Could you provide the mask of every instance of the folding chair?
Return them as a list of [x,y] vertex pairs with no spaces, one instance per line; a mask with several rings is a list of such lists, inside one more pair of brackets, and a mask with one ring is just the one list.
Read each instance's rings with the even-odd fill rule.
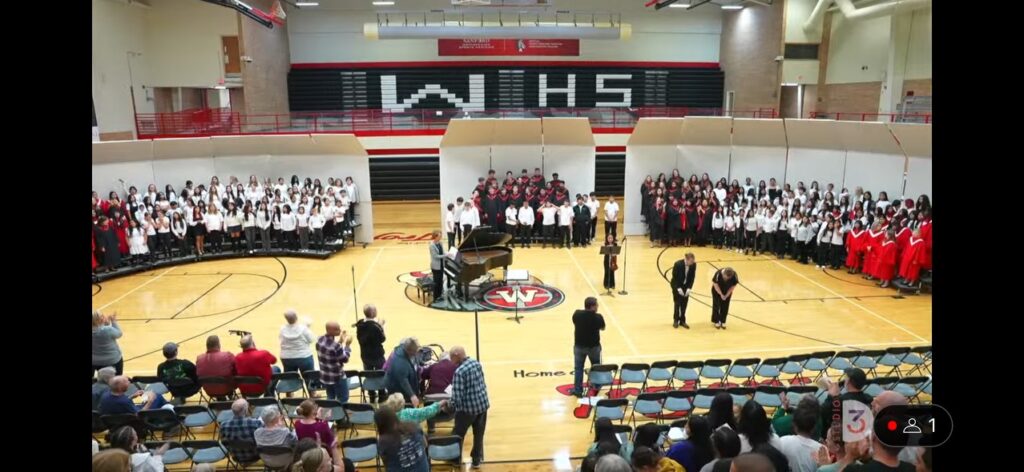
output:
[[139,389],[144,390],[151,391],[158,395],[163,395],[168,393],[167,387],[162,382],[159,376],[151,375],[153,376],[135,376],[131,378],[131,382],[137,385]]
[[653,362],[650,366],[647,377],[648,389],[651,381],[662,381],[666,382],[665,387],[670,387],[677,361],[673,360]]
[[922,387],[921,392],[926,394],[930,396],[932,396],[932,386],[933,382],[930,378],[929,381]]
[[634,402],[629,422],[636,426],[636,419],[635,415],[639,413],[644,416],[649,415],[656,415],[654,419],[657,424],[661,422],[663,417],[662,413],[664,404],[667,398],[667,394],[663,391],[658,393],[641,393]]
[[624,385],[631,384],[640,384],[639,392],[643,393],[646,386],[647,377],[650,369],[650,365],[645,363],[624,363],[619,369],[619,382],[618,389],[621,395]]
[[[167,450],[161,457],[162,462],[166,469],[173,465],[181,464],[191,459],[190,456],[180,442],[171,441]],[[153,441],[143,443],[151,453],[163,447],[166,442]]]
[[[688,389],[694,391],[700,387],[700,377],[699,373],[703,366],[703,361],[678,361],[673,372],[673,379],[671,384],[673,388],[681,389],[687,389],[687,383],[693,382],[693,387]],[[678,380],[682,384],[677,386],[674,382]]]
[[[256,376],[234,376],[233,379],[239,396],[247,399],[251,399],[261,397],[265,395],[265,389],[263,386],[263,378]],[[259,393],[246,394],[241,391],[243,386],[253,387],[254,386],[259,386]]]
[[132,426],[136,431],[137,435],[140,439],[148,437],[150,433],[147,425],[135,414],[125,414],[103,415],[100,419],[108,431],[112,432],[123,426]]
[[894,375],[901,377],[902,375],[900,368],[903,364],[906,357],[910,354],[911,350],[909,347],[894,347],[884,350],[885,354],[880,357],[877,361],[877,365],[888,367],[891,369],[884,376],[890,376]]
[[815,395],[818,390],[815,386],[791,386],[786,389],[786,395],[789,405],[794,406],[807,394]]
[[257,418],[260,418],[264,408],[271,407],[277,407],[280,411],[284,411],[276,397],[256,397],[246,399],[252,409],[252,415]]
[[308,370],[301,373],[309,398],[316,398],[316,392],[325,391],[325,389],[320,381],[320,371],[316,370]]
[[726,383],[730,377],[733,378],[746,379],[738,385],[745,386],[752,386],[754,375],[761,361],[761,358],[746,358],[735,360],[728,368],[726,372]]
[[173,430],[178,429],[177,437],[180,439],[184,433],[184,437],[192,437],[185,427],[175,411],[164,409],[156,409],[154,410],[144,410],[139,412],[138,416],[151,432],[160,431],[166,437]]
[[680,419],[682,420],[673,421],[670,425],[667,437],[668,441],[673,444],[676,442],[684,440],[686,435],[685,429],[689,419]]
[[[712,359],[705,361],[699,371],[699,375],[701,379],[710,379],[717,380],[717,386],[723,387],[727,387],[727,383],[726,372],[732,361],[728,359]],[[710,387],[715,387],[716,383],[712,383],[707,386]]]
[[229,392],[225,396],[231,399],[236,398],[235,391],[235,387],[232,382],[231,378],[224,376],[203,376],[198,379],[201,387],[200,392],[200,402],[204,401],[208,403],[215,401],[211,396],[206,393],[207,387],[221,387]]
[[731,387],[726,390],[733,398],[734,405],[741,407],[750,400],[755,392],[755,389],[751,387]]
[[216,440],[194,440],[181,442],[181,445],[188,454],[193,464],[215,464],[223,460],[227,460],[229,467],[233,465],[227,451],[221,442]]
[[753,399],[756,402],[766,409],[775,409],[781,407],[783,403],[781,395],[785,393],[786,389],[782,387],[765,385],[761,385],[755,388]]
[[100,414],[96,411],[92,411],[92,434],[94,439],[96,439],[96,435],[107,431],[107,427],[104,423]]
[[218,426],[223,423],[233,418],[234,414],[231,410],[233,401],[215,401],[209,403],[208,407],[215,416]]
[[379,458],[377,444],[377,439],[374,437],[361,438],[345,440],[341,442],[342,455],[356,464],[373,460],[375,465],[379,466]]
[[588,382],[591,387],[599,391],[601,387],[613,385],[616,372],[618,370],[618,366],[614,364],[599,364],[591,366],[591,367],[588,373]]
[[[366,393],[370,391],[381,391],[385,390],[385,371],[381,370],[371,370],[367,371],[359,371],[360,395],[360,401],[363,403],[368,403],[366,399]],[[387,399],[385,398],[378,398],[378,403]]]
[[[754,372],[755,374],[755,382],[759,385],[766,384],[770,385],[781,386],[779,378],[783,372],[782,370],[788,359],[780,357],[781,358],[772,358],[764,359],[757,367]],[[768,380],[760,382],[756,382],[756,377],[760,377]]]
[[697,390],[693,399],[693,405],[695,409],[709,410],[715,396],[720,392],[724,392],[727,390],[723,388],[701,388]]
[[611,420],[618,420],[621,424],[625,417],[625,411],[628,404],[628,400],[624,398],[618,399],[602,399],[597,402],[594,409],[595,412],[593,418],[590,430],[592,432],[598,418],[607,418]]
[[690,414],[694,407],[693,402],[696,393],[692,391],[674,391],[666,392],[666,399],[662,408],[670,414],[663,414],[663,417],[669,417],[676,418],[681,416],[685,416]]
[[920,370],[928,375],[932,374],[930,367],[932,360],[932,346],[924,346],[911,348],[911,352],[903,359],[903,363],[914,366],[909,371],[903,374],[909,376],[915,374]]
[[[178,392],[195,390],[195,392],[200,394],[200,403],[203,398],[202,390],[199,385],[188,378],[177,378],[168,380],[165,384],[169,392],[172,389]],[[183,397],[174,396],[173,400],[177,406],[179,399],[181,404],[185,404],[190,397],[194,395],[194,394]]]
[[347,420],[346,413],[342,403],[340,401],[332,399],[313,399],[319,408],[322,408],[331,412],[331,421],[338,425],[346,422]]
[[300,417],[300,416],[296,409],[308,398],[282,398],[280,401],[285,414],[291,423],[294,425],[294,421]]
[[358,435],[357,426],[369,426],[371,430],[375,430],[376,427],[374,419],[375,410],[372,404],[356,403],[344,403],[342,407],[349,424],[351,433]]
[[828,361],[828,369],[826,369],[824,376],[829,379],[828,370],[839,371],[839,379],[843,379],[843,374],[845,370],[854,366],[853,360],[860,355],[862,351],[856,350],[850,350],[837,352],[832,359]]
[[294,461],[294,448],[287,446],[258,446],[256,450],[260,458],[264,464],[265,470],[280,471],[288,471]]
[[283,373],[276,373],[271,375],[271,382],[274,386],[275,395],[280,399],[281,393],[290,394],[301,391],[303,396],[307,396],[305,385],[303,380],[298,372],[285,372]]
[[891,386],[891,390],[902,395],[912,402],[916,401],[920,404],[919,396],[923,389],[930,381],[930,377],[918,376],[913,377],[904,377],[898,380]]
[[175,408],[174,412],[179,416],[184,415],[182,422],[187,437],[195,438],[196,437],[192,432],[192,428],[202,428],[212,424],[216,425],[217,418],[211,410],[207,406],[199,405],[183,405]]
[[462,455],[462,437],[452,435],[450,436],[435,436],[427,438],[427,450],[429,458],[431,462],[431,467],[449,467],[453,472],[457,470],[461,467]]
[[830,362],[835,355],[835,351],[818,351],[810,354],[808,358],[802,366],[803,370],[815,372],[817,373],[811,381],[815,381],[825,374]]
[[900,379],[897,377],[876,377],[867,379],[865,386],[863,390],[865,394],[875,397],[887,390],[891,389],[891,386]]
[[811,358],[807,354],[789,355],[780,371],[784,374],[792,375],[793,377],[786,379],[790,386],[801,385],[812,382],[811,380],[803,375],[803,366]]
[[620,443],[624,444],[632,441],[633,427],[625,424],[613,424],[612,427],[614,433],[619,439]]
[[228,452],[232,463],[236,465],[236,471],[239,467],[244,470],[249,466],[253,465],[261,461],[257,449],[258,448],[254,440],[231,440],[227,441],[221,441]]
[[873,377],[877,376],[876,369],[878,365],[876,361],[886,354],[885,350],[866,350],[868,351],[863,351],[855,358],[853,360],[854,367],[856,367],[866,371],[869,376]]
[[[348,383],[348,387],[349,391],[357,390],[361,388],[361,382],[358,370],[345,370],[344,372],[345,378]],[[313,392],[310,392],[311,397]],[[351,393],[350,396],[351,399]]]

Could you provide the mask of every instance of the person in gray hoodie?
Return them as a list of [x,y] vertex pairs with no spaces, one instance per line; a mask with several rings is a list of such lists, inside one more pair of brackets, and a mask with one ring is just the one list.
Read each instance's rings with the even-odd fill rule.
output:
[[418,407],[420,402],[418,396],[419,378],[415,358],[420,346],[416,338],[404,338],[399,345],[395,347],[393,355],[386,368],[385,379],[385,385],[388,394],[401,393],[406,401]]

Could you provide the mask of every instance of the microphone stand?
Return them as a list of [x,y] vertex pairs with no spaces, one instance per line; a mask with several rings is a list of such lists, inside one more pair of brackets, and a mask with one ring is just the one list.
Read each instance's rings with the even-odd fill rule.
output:
[[623,249],[623,289],[618,292],[621,295],[628,295],[628,291],[626,289],[626,279],[627,273],[626,268],[626,264],[628,261],[626,257],[626,254],[628,247],[626,244],[627,238],[624,237],[622,241]]
[[353,302],[354,313],[356,322],[357,324],[359,319],[357,298],[356,287],[356,282],[354,264],[351,268],[352,272]]

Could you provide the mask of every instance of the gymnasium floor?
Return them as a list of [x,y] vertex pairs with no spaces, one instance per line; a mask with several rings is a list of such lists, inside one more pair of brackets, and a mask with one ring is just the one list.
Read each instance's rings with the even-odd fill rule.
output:
[[[313,332],[322,335],[324,321],[337,320],[347,326],[355,321],[357,307],[374,302],[386,324],[389,346],[406,336],[417,336],[422,344],[462,345],[483,363],[492,405],[487,426],[486,470],[566,470],[582,456],[590,442],[589,422],[572,417],[578,399],[560,394],[555,387],[572,383],[572,314],[587,297],[601,292],[602,260],[596,247],[581,249],[514,249],[514,268],[522,268],[565,293],[565,303],[550,309],[526,314],[520,325],[506,319],[506,313],[481,313],[479,319],[480,353],[476,354],[473,314],[430,310],[408,300],[399,275],[430,268],[425,241],[406,241],[430,232],[437,204],[375,204],[374,208],[378,241],[366,247],[353,247],[327,260],[259,258],[197,263],[128,276],[93,286],[93,306],[107,313],[117,312],[126,333],[120,342],[128,375],[153,374],[162,357],[159,350],[166,341],[179,341],[181,356],[192,360],[205,349],[205,336],[218,333],[225,348],[237,353],[237,337],[228,334],[229,329],[253,331],[257,347],[279,352],[277,335],[285,310],[292,308],[313,321]],[[752,357],[774,357],[817,350],[864,349],[931,344],[931,296],[902,296],[842,271],[816,271],[814,267],[762,256],[754,257],[708,248],[692,248],[699,265],[694,297],[686,314],[692,330],[671,329],[672,300],[663,275],[688,248],[650,248],[646,238],[629,238],[617,278],[620,290],[625,276],[629,295],[601,296],[599,309],[609,324],[602,336],[605,363]],[[734,295],[727,331],[715,330],[710,322],[709,296],[713,267],[733,266],[742,284]],[[502,467],[495,463],[540,461]],[[353,267],[358,306],[353,298]]]

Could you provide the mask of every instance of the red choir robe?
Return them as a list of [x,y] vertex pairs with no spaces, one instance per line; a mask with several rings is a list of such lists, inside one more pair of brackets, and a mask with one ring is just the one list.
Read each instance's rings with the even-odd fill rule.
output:
[[862,247],[864,251],[864,264],[863,273],[876,278],[875,270],[877,265],[877,261],[880,248],[885,236],[885,231],[881,230],[876,233],[869,229]]
[[886,241],[881,244],[879,253],[877,257],[875,273],[876,278],[883,281],[892,280],[896,272],[897,256],[897,245],[895,241]]
[[910,283],[915,283],[919,280],[921,268],[924,261],[926,242],[922,239],[918,239],[910,238],[908,246],[903,253],[900,261],[898,273],[899,276]]
[[95,232],[93,232],[91,240],[92,242],[92,269],[95,270],[98,264],[97,265],[96,254],[96,247]]
[[862,230],[858,231],[850,230],[846,236],[846,245],[847,253],[846,266],[852,269],[860,269],[864,251],[864,246],[867,239],[867,231]]
[[127,234],[129,227],[128,219],[122,214],[121,218],[117,220],[111,220],[118,239],[119,252],[123,255],[128,255],[130,251],[127,239]]
[[896,234],[895,240],[897,244],[897,261],[901,260],[901,257],[906,248],[909,244],[909,240],[912,234],[912,230],[906,227],[902,227]]
[[918,228],[921,234],[921,239],[925,242],[924,254],[922,264],[922,268],[931,270],[932,266],[932,220],[923,221]]

